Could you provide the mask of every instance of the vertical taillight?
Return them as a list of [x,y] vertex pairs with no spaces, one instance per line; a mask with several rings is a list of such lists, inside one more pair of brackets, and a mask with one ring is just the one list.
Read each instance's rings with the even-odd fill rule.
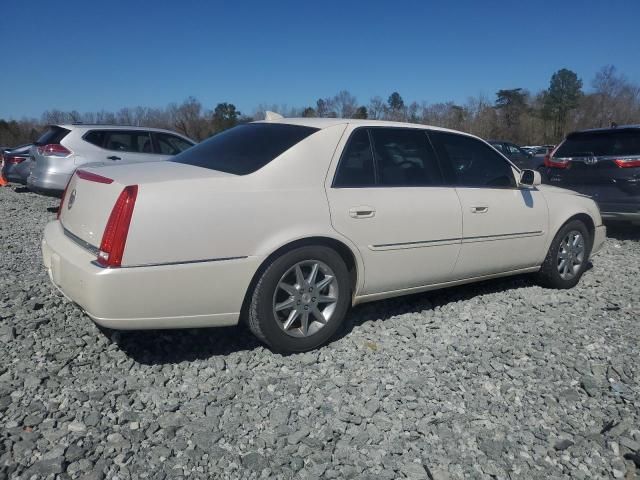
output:
[[126,186],[119,196],[113,208],[104,231],[97,259],[97,262],[104,267],[119,267],[121,264],[131,220],[138,192],[138,185]]

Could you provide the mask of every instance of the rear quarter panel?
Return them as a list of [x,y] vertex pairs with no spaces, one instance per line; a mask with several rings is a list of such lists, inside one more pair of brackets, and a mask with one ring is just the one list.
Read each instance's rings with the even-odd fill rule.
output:
[[282,246],[292,241],[313,236],[322,236],[335,238],[347,243],[331,226],[328,204],[324,188],[324,181],[337,145],[345,129],[345,125],[337,125],[319,131],[293,147],[258,171],[244,176],[229,175],[225,176],[161,182],[140,185],[123,261],[123,264],[141,264],[175,262],[252,256],[265,257]]

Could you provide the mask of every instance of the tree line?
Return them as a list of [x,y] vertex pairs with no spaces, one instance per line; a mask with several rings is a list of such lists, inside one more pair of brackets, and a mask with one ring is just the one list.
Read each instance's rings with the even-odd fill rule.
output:
[[138,107],[121,109],[116,112],[105,111],[80,113],[76,111],[47,110],[40,119],[0,120],[0,145],[13,146],[34,141],[46,124],[82,122],[147,126],[174,130],[198,141],[241,123],[263,118],[266,110],[276,111],[287,117],[332,117],[391,120],[439,126],[468,132],[487,139],[491,138],[508,140],[522,145],[557,144],[568,131],[636,123],[640,123],[640,86],[630,81],[612,65],[601,68],[590,82],[590,87],[586,92],[582,81],[573,70],[560,69],[552,75],[547,89],[534,93],[522,88],[501,89],[496,92],[494,100],[484,95],[470,97],[463,105],[454,102],[434,103],[413,101],[408,104],[397,91],[392,93],[385,99],[376,95],[366,104],[359,103],[356,97],[345,89],[331,97],[319,98],[314,105],[299,107],[260,104],[251,115],[242,114],[232,103],[219,103],[212,109],[208,109],[194,97],[190,97],[180,104],[173,103],[163,108]]

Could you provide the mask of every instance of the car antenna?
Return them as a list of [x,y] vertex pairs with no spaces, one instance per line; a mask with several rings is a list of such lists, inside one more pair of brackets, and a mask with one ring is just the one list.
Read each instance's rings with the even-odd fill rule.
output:
[[266,111],[265,114],[265,120],[268,121],[276,120],[285,118],[282,115],[272,111]]

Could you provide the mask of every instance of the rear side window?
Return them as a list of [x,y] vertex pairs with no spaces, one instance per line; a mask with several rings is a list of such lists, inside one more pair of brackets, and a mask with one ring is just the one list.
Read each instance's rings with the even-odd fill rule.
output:
[[627,156],[640,155],[640,129],[626,129],[626,130],[591,132],[581,132],[569,134],[566,139],[554,154],[554,157],[565,158],[587,156]]
[[511,165],[502,157],[487,145],[476,139],[467,136],[443,132],[433,132],[428,133],[436,146],[439,156],[446,162],[455,185],[475,187],[515,187],[515,181]]
[[361,128],[355,131],[351,136],[339,163],[338,169],[333,186],[338,188],[353,187],[366,187],[375,185],[375,176],[373,152],[371,146],[367,129]]
[[287,150],[317,131],[318,129],[310,127],[284,124],[252,123],[235,127],[217,134],[205,141],[194,146],[174,157],[171,161],[238,175],[245,175],[257,171]]
[[443,185],[443,180],[436,156],[432,149],[425,131],[423,130],[400,128],[372,128],[370,131],[372,136],[379,186],[424,186]]
[[93,130],[84,135],[84,140],[99,147],[114,151],[140,153],[153,153],[153,148],[149,132],[143,131],[127,131],[105,130]]
[[168,155],[176,155],[193,146],[193,144],[181,138],[174,135],[163,133],[154,132],[153,135],[156,141],[157,149],[157,153]]
[[105,143],[105,131],[91,130],[83,136],[84,140],[94,145],[99,147],[103,147]]
[[70,130],[57,126],[51,126],[36,140],[35,145],[59,144],[62,140],[70,131]]

